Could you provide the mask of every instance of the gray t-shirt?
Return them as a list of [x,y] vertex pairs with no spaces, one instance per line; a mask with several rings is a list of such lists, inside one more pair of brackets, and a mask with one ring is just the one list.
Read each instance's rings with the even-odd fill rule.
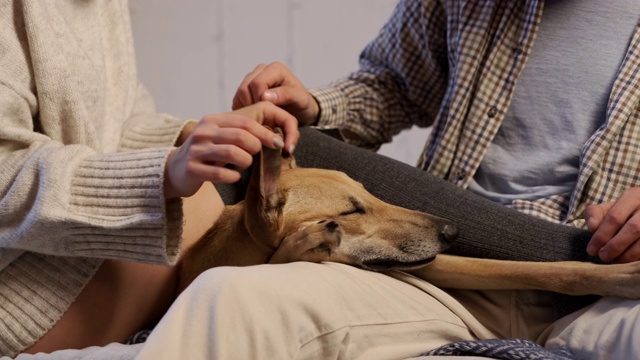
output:
[[510,108],[493,142],[469,186],[470,190],[492,200],[508,205],[515,199],[534,200],[556,194],[569,193],[574,187],[578,173],[580,151],[584,143],[604,121],[607,101],[616,74],[627,49],[634,28],[640,19],[640,0],[546,0],[539,31],[529,59],[518,81]]

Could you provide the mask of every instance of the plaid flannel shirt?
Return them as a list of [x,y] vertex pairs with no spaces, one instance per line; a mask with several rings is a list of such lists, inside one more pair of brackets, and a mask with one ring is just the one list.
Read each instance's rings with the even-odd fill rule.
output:
[[[319,125],[340,128],[347,141],[359,146],[376,149],[402,130],[414,125],[432,128],[418,166],[463,188],[467,187],[503,120],[513,94],[516,81],[530,53],[541,19],[543,0],[479,0],[461,1],[401,0],[381,32],[361,53],[359,71],[330,86],[311,90],[321,107]],[[585,227],[582,215],[586,205],[617,199],[626,189],[640,185],[640,24],[635,30],[611,91],[604,123],[583,146],[578,179],[572,192],[531,201],[515,201],[510,206],[526,213],[549,220]]]

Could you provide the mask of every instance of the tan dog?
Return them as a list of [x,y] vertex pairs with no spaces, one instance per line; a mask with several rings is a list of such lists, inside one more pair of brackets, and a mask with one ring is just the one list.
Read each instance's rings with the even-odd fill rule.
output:
[[423,213],[402,208],[381,201],[365,190],[362,185],[341,172],[321,169],[297,168],[293,157],[283,158],[279,151],[264,148],[255,165],[245,200],[235,205],[227,206],[216,223],[185,255],[181,263],[180,290],[184,289],[201,272],[216,266],[238,266],[299,261],[332,261],[377,271],[394,269],[405,270],[440,287],[466,289],[540,289],[575,295],[593,294],[640,298],[640,262],[620,265],[599,265],[582,262],[522,262],[467,258],[440,254],[458,234],[454,225],[447,220]]

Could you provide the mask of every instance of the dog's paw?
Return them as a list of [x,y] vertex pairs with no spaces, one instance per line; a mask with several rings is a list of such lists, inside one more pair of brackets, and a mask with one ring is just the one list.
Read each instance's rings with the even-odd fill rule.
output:
[[283,239],[280,245],[268,263],[284,263],[297,261],[320,262],[329,260],[340,244],[342,236],[342,232],[337,222],[324,220],[303,228]]

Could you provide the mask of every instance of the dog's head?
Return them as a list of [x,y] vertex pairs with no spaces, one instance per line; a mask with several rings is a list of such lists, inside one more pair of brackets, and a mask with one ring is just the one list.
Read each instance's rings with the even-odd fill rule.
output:
[[245,202],[245,223],[252,238],[277,249],[276,254],[285,261],[335,261],[374,270],[415,268],[426,264],[447,247],[457,234],[455,227],[447,220],[424,213],[401,208],[384,202],[370,194],[363,186],[342,172],[311,168],[297,168],[293,157],[282,157],[279,151],[265,148],[255,163]]

